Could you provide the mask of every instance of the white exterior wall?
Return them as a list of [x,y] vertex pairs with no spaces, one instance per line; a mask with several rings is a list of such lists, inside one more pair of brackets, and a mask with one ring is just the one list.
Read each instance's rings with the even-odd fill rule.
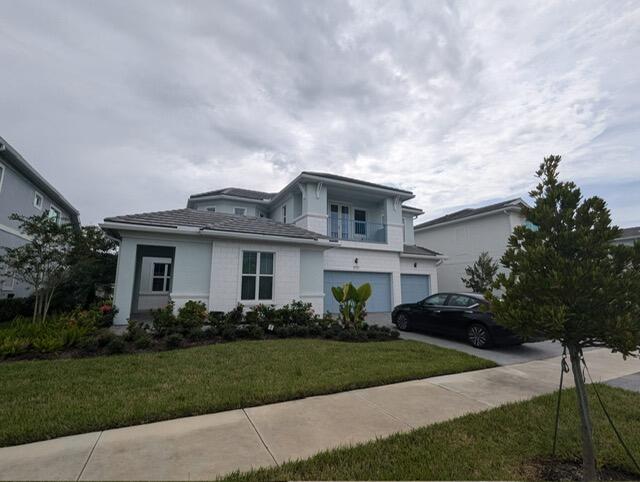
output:
[[213,254],[210,266],[210,280],[209,309],[216,311],[229,311],[240,302],[246,306],[259,303],[259,302],[240,301],[242,251],[262,251],[274,253],[274,298],[272,302],[278,307],[300,299],[300,248],[292,245],[276,244],[234,240],[214,240],[213,245]]
[[465,268],[477,260],[480,254],[485,251],[496,261],[500,260],[506,248],[508,239],[515,225],[524,223],[524,217],[516,213],[507,213],[501,212],[489,215],[435,227],[415,232],[416,244],[442,253],[448,257],[438,268],[438,291],[459,291],[466,292],[470,291],[460,279],[465,275]]
[[136,254],[138,245],[170,247],[175,248],[175,257],[172,274],[170,298],[175,301],[176,310],[189,300],[203,301],[207,305],[209,301],[209,284],[211,260],[211,240],[204,238],[196,238],[188,236],[174,236],[159,234],[150,235],[142,233],[133,233],[129,235],[125,233],[121,241],[117,267],[114,303],[119,310],[114,323],[122,325],[127,323],[131,310],[136,273]]
[[300,249],[300,299],[305,302],[311,303],[315,312],[321,316],[324,312],[324,286],[323,279],[324,257],[324,252],[320,250],[304,249]]

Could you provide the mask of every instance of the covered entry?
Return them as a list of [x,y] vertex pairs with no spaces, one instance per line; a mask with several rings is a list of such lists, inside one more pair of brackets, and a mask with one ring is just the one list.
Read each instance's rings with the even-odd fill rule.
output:
[[136,256],[136,274],[132,304],[132,313],[143,313],[166,306],[170,299],[170,293],[172,289],[172,282],[175,253],[175,248],[171,247],[138,245]]
[[427,297],[430,293],[430,279],[429,275],[401,274],[401,285],[402,303],[414,303]]
[[391,301],[391,273],[357,272],[331,271],[324,271],[324,310],[333,313],[338,313],[338,303],[334,298],[331,291],[331,287],[336,286],[340,286],[348,282],[353,283],[356,287],[368,282],[372,288],[372,295],[367,304],[367,310],[369,313],[382,312],[389,312],[392,310]]

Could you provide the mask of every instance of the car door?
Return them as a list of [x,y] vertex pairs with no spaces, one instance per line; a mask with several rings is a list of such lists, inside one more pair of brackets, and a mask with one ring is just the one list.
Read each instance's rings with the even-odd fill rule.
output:
[[473,309],[469,308],[479,303],[471,297],[459,294],[452,294],[447,301],[447,306],[443,314],[443,318],[445,318],[447,333],[460,336],[465,336],[467,331],[467,326],[469,323],[469,314],[473,313]]
[[441,333],[442,331],[442,322],[441,317],[442,311],[445,307],[448,294],[437,294],[429,297],[416,304],[412,314],[412,321],[416,328],[426,331]]

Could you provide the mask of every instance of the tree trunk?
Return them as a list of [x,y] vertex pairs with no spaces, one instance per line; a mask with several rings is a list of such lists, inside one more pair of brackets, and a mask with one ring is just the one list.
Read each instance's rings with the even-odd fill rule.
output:
[[594,445],[593,440],[593,433],[588,399],[585,382],[581,369],[580,350],[577,346],[571,345],[568,346],[576,390],[577,400],[581,423],[583,462],[583,481],[593,481],[597,480]]

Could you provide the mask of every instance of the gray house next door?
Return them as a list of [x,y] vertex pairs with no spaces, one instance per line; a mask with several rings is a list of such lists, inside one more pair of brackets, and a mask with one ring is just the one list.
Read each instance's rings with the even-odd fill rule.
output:
[[372,288],[372,295],[368,302],[366,308],[369,313],[382,312],[390,312],[392,308],[391,305],[391,273],[355,272],[331,271],[324,271],[324,310],[333,313],[338,313],[338,303],[334,298],[331,291],[331,287],[336,286],[340,286],[348,282],[350,282],[357,287],[365,283],[370,283]]

